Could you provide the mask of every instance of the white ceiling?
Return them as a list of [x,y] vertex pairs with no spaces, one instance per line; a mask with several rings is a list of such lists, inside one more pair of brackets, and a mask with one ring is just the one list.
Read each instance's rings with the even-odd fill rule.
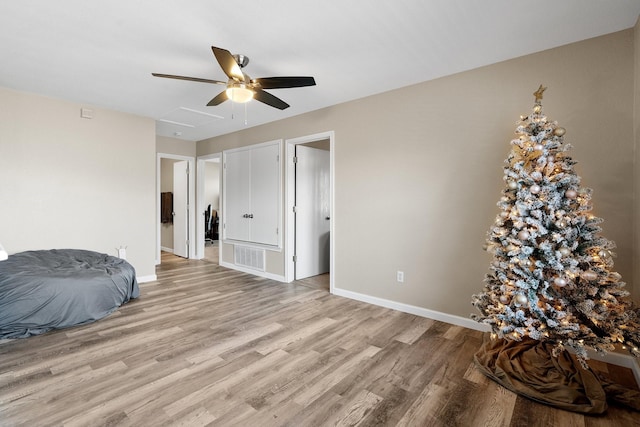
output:
[[[640,0],[294,0],[226,2],[210,0],[112,0],[97,2],[82,0],[0,0],[0,86],[144,116],[189,124],[193,127],[156,121],[157,134],[191,140],[200,140],[443,76],[632,27],[640,14]],[[226,80],[209,47],[214,45],[251,58],[244,71],[252,77],[312,75],[318,84],[313,87],[270,90],[292,106],[282,111],[254,101],[245,106],[228,102],[211,108],[206,105],[224,86],[152,77],[152,72]]]

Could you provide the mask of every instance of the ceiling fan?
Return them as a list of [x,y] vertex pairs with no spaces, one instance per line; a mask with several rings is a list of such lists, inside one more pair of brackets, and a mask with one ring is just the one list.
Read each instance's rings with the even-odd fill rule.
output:
[[230,79],[226,82],[201,78],[156,73],[152,73],[153,76],[160,77],[224,85],[228,87],[212,99],[206,106],[216,106],[227,100],[240,103],[244,103],[254,99],[273,107],[283,110],[290,106],[286,102],[264,90],[265,89],[294,88],[299,87],[312,86],[316,84],[313,77],[295,76],[267,77],[252,79],[241,70],[249,63],[249,57],[242,55],[233,55],[227,50],[211,46],[212,50],[219,64],[224,72]]

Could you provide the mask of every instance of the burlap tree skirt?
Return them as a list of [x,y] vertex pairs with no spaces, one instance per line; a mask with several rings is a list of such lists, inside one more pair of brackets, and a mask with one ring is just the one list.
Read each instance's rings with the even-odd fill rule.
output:
[[615,384],[603,376],[581,366],[578,361],[565,351],[556,357],[552,356],[552,344],[530,339],[525,339],[521,341],[493,340],[486,333],[481,349],[475,354],[475,362],[484,374],[511,391],[538,402],[570,411],[588,414],[601,414],[607,411],[607,401],[619,403],[640,412],[640,392]]

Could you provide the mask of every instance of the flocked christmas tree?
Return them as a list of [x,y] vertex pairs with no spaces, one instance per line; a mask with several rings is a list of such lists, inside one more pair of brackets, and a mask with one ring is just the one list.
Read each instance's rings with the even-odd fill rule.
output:
[[488,234],[486,249],[493,255],[483,292],[473,296],[473,305],[482,313],[471,317],[492,327],[492,338],[518,341],[528,338],[553,344],[554,356],[566,348],[572,349],[585,369],[588,347],[602,353],[613,350],[617,344],[626,348],[635,356],[640,356],[640,322],[638,310],[634,308],[619,274],[613,270],[613,243],[600,235],[602,219],[591,214],[591,190],[580,185],[580,178],[574,171],[575,162],[569,155],[570,145],[564,142],[565,129],[543,115],[542,94],[545,89],[541,86],[534,94],[536,98],[532,113],[519,121],[504,171],[505,188],[498,204],[500,211]]

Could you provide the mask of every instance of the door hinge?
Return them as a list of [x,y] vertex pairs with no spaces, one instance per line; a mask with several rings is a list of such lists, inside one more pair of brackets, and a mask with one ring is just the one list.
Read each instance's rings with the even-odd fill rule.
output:
[[297,262],[297,255],[294,255],[292,258],[293,263],[294,262]]
[[292,210],[294,213],[298,212],[297,207],[298,206],[293,206]]
[[293,158],[293,162],[295,165],[298,161],[298,160],[297,156],[294,156]]
[[280,234],[279,233],[279,228],[275,228],[277,229],[274,231],[276,231],[276,235]]

